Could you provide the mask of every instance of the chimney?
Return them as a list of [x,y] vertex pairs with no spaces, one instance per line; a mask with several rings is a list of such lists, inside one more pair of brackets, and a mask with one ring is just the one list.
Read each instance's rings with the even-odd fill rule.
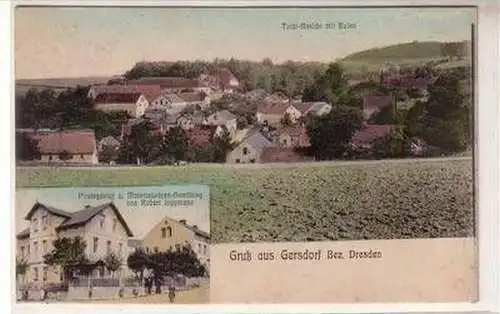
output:
[[178,221],[181,222],[179,223],[186,225],[186,223],[187,223],[185,219],[182,219]]

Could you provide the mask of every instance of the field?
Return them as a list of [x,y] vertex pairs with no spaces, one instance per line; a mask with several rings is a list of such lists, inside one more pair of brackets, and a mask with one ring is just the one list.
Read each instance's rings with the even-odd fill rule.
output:
[[190,165],[183,167],[160,167],[100,169],[30,168],[18,168],[16,186],[23,187],[84,185],[118,185],[178,184],[183,183],[206,184],[211,186],[211,229],[214,243],[272,241],[300,241],[454,237],[468,237],[474,234],[472,158],[450,159],[328,163],[275,166],[264,166]]

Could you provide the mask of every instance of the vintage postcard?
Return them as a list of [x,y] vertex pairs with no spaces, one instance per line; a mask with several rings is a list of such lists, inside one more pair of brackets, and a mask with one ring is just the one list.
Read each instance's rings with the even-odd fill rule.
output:
[[[478,301],[478,257],[476,219],[476,44],[477,11],[472,7],[295,7],[67,7],[17,6],[14,13],[17,219],[31,221],[46,212],[60,224],[50,226],[53,237],[75,218],[103,211],[117,217],[125,252],[134,252],[128,245],[139,229],[161,231],[164,217],[186,232],[186,237],[198,237],[192,223],[210,235],[210,264],[194,280],[198,286],[179,293],[174,302],[253,303],[473,302]],[[55,256],[35,260],[29,260],[19,285],[20,300],[33,298],[33,287],[44,287],[44,277],[64,286],[63,300],[111,298],[133,301],[136,293],[148,300],[169,303],[167,279],[159,294],[144,292],[145,278],[139,280],[122,255],[123,272],[109,274],[105,255],[100,265],[88,272],[52,273]],[[210,208],[163,206],[160,200],[139,201],[133,206],[118,197],[113,204],[78,198],[79,193],[134,193],[142,188],[102,188],[106,185],[146,185],[168,184],[154,191],[173,191],[171,185],[204,185],[210,189]],[[34,240],[42,251],[44,238],[35,241],[32,227],[18,234],[18,254],[34,248]],[[171,248],[161,245],[162,232],[146,246],[145,256]],[[89,255],[95,245],[93,234],[83,234]],[[106,237],[98,241],[99,252],[106,252]],[[47,238],[47,254],[53,253],[53,238]],[[45,190],[40,187],[75,186],[71,189]],[[178,224],[184,218],[189,226]]]
[[161,186],[91,188],[84,187],[19,189],[16,192],[15,225],[16,233],[16,289],[18,302],[40,301],[45,302],[74,302],[191,303],[200,304],[209,302],[210,248],[209,187],[201,185],[169,185]]

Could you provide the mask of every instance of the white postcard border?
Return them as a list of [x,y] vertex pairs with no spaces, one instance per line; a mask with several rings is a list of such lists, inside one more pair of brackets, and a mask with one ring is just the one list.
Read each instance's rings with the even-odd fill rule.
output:
[[[474,304],[463,303],[447,304],[443,303],[425,304],[373,304],[255,305],[216,305],[182,306],[148,305],[146,309],[143,305],[128,305],[125,310],[122,305],[102,305],[56,304],[45,305],[37,304],[16,304],[13,308],[19,313],[40,313],[49,311],[53,313],[90,313],[97,309],[102,313],[163,313],[167,307],[171,311],[181,313],[199,312],[214,313],[226,312],[237,313],[260,313],[264,312],[297,313],[337,312],[350,313],[443,311],[452,312],[500,310],[499,290],[499,231],[500,221],[498,196],[499,186],[498,166],[499,162],[499,132],[498,87],[499,15],[497,1],[466,1],[462,0],[420,1],[403,0],[399,1],[376,1],[362,0],[356,2],[356,6],[395,5],[479,5],[478,48],[478,101],[482,106],[477,112],[478,128],[479,142],[477,162],[481,169],[479,197],[479,217],[480,301]],[[13,50],[11,44],[11,22],[9,16],[12,10],[9,2],[0,1],[1,43],[0,68],[4,69],[4,74],[0,78],[0,95],[12,95],[13,87],[12,78],[5,73],[13,73],[12,64]],[[319,6],[324,5],[353,6],[343,1],[214,1],[169,1],[167,5],[184,6],[234,5],[238,6],[273,5],[294,5]],[[45,0],[43,1],[17,1],[16,3],[35,5],[128,5],[153,6],[166,5],[165,1],[61,1]],[[12,104],[10,115],[2,114],[2,144],[10,143],[11,155],[1,154],[2,174],[12,170],[13,158],[11,135],[13,116]],[[12,204],[13,177],[9,182],[6,176],[2,176],[2,204]],[[4,207],[0,230],[5,233],[3,239],[11,239],[11,213]],[[11,283],[3,279],[1,288],[4,304],[12,303]],[[2,278],[12,278],[11,264],[2,263]],[[4,258],[11,258],[10,242],[1,240]]]

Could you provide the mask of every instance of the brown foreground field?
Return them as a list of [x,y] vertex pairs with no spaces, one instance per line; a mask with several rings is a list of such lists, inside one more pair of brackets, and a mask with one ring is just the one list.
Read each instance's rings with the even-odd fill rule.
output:
[[215,243],[277,241],[303,241],[464,237],[474,236],[473,168],[471,158],[453,159],[386,161],[373,163],[359,162],[327,163],[281,167],[227,167],[223,165],[190,165],[183,167],[151,167],[104,169],[89,169],[34,167],[16,168],[16,187],[70,186],[150,185],[167,184],[205,184],[211,186],[211,231]]

